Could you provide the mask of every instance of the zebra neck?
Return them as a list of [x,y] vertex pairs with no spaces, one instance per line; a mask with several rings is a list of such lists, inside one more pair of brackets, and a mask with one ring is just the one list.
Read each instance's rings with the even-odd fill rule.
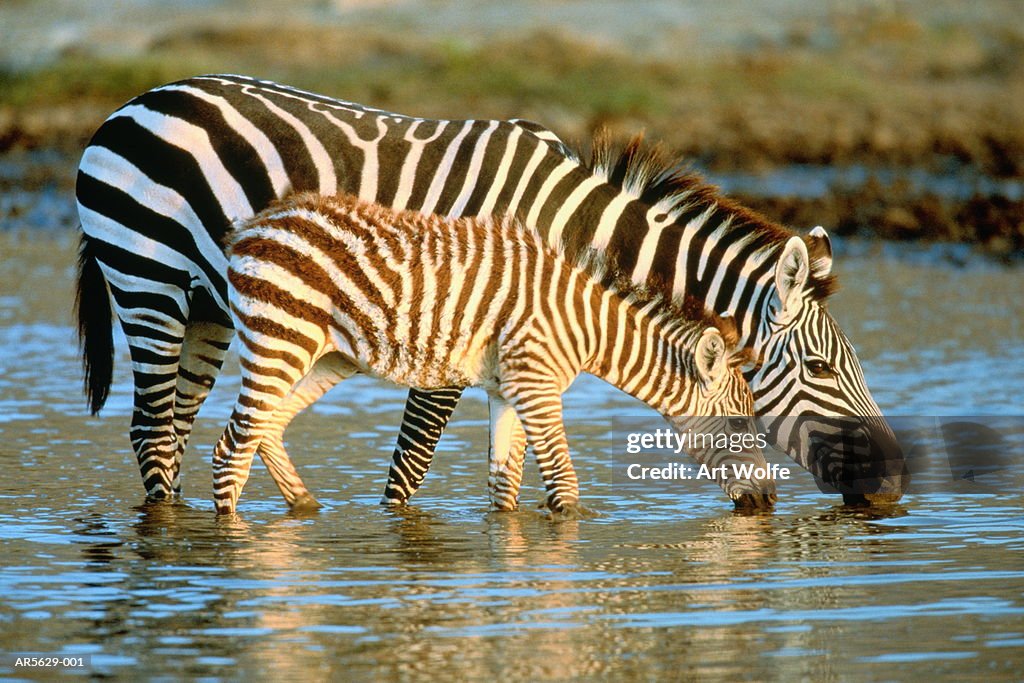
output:
[[606,290],[595,295],[590,328],[592,338],[596,341],[593,351],[583,369],[660,411],[673,401],[679,389],[677,379],[686,373],[686,344],[697,326],[674,317],[657,303],[641,305],[628,295],[612,290]]
[[596,219],[582,207],[565,225],[554,225],[552,232],[543,224],[533,226],[546,237],[548,243],[565,250],[572,259],[580,249],[593,249],[639,287],[676,299],[691,297],[703,302],[706,309],[735,317],[742,346],[754,347],[763,335],[762,327],[766,325],[765,306],[773,291],[774,267],[778,251],[789,234],[780,227],[746,210],[707,192],[695,191],[692,202],[684,196],[666,198],[651,204],[624,190],[609,184],[589,195],[595,205],[605,207]]

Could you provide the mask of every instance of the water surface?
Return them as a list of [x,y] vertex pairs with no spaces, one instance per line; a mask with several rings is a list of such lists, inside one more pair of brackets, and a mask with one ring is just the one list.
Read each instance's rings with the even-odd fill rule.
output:
[[[880,514],[840,506],[802,473],[780,486],[780,503],[773,515],[734,515],[715,486],[700,483],[625,492],[611,484],[609,430],[613,416],[647,413],[642,406],[598,381],[584,378],[566,396],[571,444],[587,502],[600,517],[552,524],[530,508],[541,495],[534,466],[529,466],[522,512],[490,514],[486,506],[486,408],[479,393],[468,393],[442,443],[435,467],[411,507],[394,512],[378,505],[405,391],[368,379],[351,379],[296,421],[288,442],[305,480],[327,508],[311,516],[290,515],[263,468],[255,467],[235,519],[216,519],[210,495],[209,455],[239,384],[232,360],[201,416],[184,471],[185,497],[179,503],[146,505],[126,434],[131,392],[127,362],[121,347],[112,397],[100,419],[85,415],[70,308],[75,243],[65,234],[0,233],[0,636],[0,676],[45,678],[43,672],[13,668],[13,653],[65,653],[89,657],[83,675],[239,678],[272,673],[278,679],[371,678],[395,681],[418,678],[648,679],[652,678],[871,680],[1018,680],[1024,661],[1024,505],[1016,472],[994,482],[954,481],[941,462],[925,471],[901,504]],[[890,258],[891,248],[868,247],[836,260],[844,287],[831,306],[860,352],[874,396],[887,413],[897,415],[1020,415],[1023,395],[1021,271],[985,265],[964,269]]]

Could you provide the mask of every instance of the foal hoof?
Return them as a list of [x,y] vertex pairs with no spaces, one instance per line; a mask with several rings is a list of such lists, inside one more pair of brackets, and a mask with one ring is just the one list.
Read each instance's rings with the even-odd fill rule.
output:
[[318,510],[323,506],[310,493],[306,492],[297,498],[289,504],[290,510],[296,512],[310,512]]
[[538,506],[544,516],[551,520],[556,522],[582,519],[596,517],[598,513],[582,505],[577,501],[564,503],[557,509],[553,508],[546,500]]

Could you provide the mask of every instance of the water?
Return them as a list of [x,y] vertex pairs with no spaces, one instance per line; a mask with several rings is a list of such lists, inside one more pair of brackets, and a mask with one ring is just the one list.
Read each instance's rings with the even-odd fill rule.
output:
[[879,168],[857,165],[835,167],[810,164],[796,164],[759,172],[731,172],[723,174],[709,173],[725,194],[745,194],[753,196],[814,198],[826,198],[838,188],[856,189],[874,180],[884,187],[903,182],[910,192],[917,194],[930,193],[948,200],[966,200],[974,196],[999,196],[1018,202],[1024,195],[1024,181],[1017,178],[996,178],[980,173],[976,168],[949,162],[946,168],[936,171],[919,168]]
[[[780,502],[773,515],[735,515],[713,484],[623,491],[609,481],[609,425],[614,415],[647,414],[639,404],[594,380],[582,379],[566,396],[570,437],[586,500],[600,517],[553,524],[530,509],[541,493],[534,468],[528,469],[522,512],[488,514],[485,495],[486,409],[479,393],[466,396],[415,505],[396,512],[378,506],[405,390],[364,379],[350,380],[297,420],[288,436],[294,458],[325,509],[309,517],[289,514],[263,468],[256,466],[235,520],[216,519],[210,495],[209,455],[239,383],[234,368],[225,373],[202,414],[184,470],[185,498],[178,504],[142,505],[142,489],[126,437],[130,400],[129,372],[121,349],[113,395],[101,419],[85,416],[70,309],[75,242],[64,233],[0,233],[0,618],[0,676],[51,678],[54,670],[15,668],[13,654],[39,653],[83,656],[88,664],[65,674],[239,679],[252,676],[302,680],[451,678],[608,679],[1017,680],[1024,662],[1024,509],[1018,472],[1011,472],[1012,487],[953,480],[941,466],[931,468],[899,506],[877,513],[841,507],[802,474],[780,485]],[[836,260],[844,286],[831,306],[860,352],[874,395],[887,413],[901,415],[1021,414],[1023,380],[1021,270],[980,265],[965,269],[891,258],[892,249],[860,246]]]

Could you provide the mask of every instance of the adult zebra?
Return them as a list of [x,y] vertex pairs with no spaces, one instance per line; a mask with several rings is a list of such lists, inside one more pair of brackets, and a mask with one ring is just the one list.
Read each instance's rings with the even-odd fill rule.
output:
[[[193,420],[217,376],[233,333],[227,312],[223,239],[233,221],[249,217],[273,200],[294,191],[345,192],[388,206],[451,216],[510,213],[570,254],[589,246],[605,252],[608,262],[642,286],[695,297],[714,310],[735,316],[743,343],[764,359],[748,376],[758,414],[807,418],[770,421],[770,437],[804,467],[851,499],[898,500],[907,482],[906,467],[893,435],[866,387],[855,351],[824,306],[831,284],[831,248],[822,229],[801,238],[728,201],[685,174],[665,173],[652,177],[641,148],[631,145],[619,160],[602,159],[587,169],[549,131],[522,121],[442,121],[406,117],[247,77],[215,75],[188,79],[146,92],[115,111],[94,135],[79,165],[77,196],[83,231],[78,286],[78,314],[90,408],[95,414],[104,403],[112,379],[111,301],[127,338],[136,385],[131,437],[148,495],[158,499],[180,491],[179,466]],[[410,392],[385,499],[401,503],[417,489],[461,391]],[[310,501],[290,462],[269,442],[260,451],[290,505]],[[334,385],[330,375],[309,382],[310,398]]]

